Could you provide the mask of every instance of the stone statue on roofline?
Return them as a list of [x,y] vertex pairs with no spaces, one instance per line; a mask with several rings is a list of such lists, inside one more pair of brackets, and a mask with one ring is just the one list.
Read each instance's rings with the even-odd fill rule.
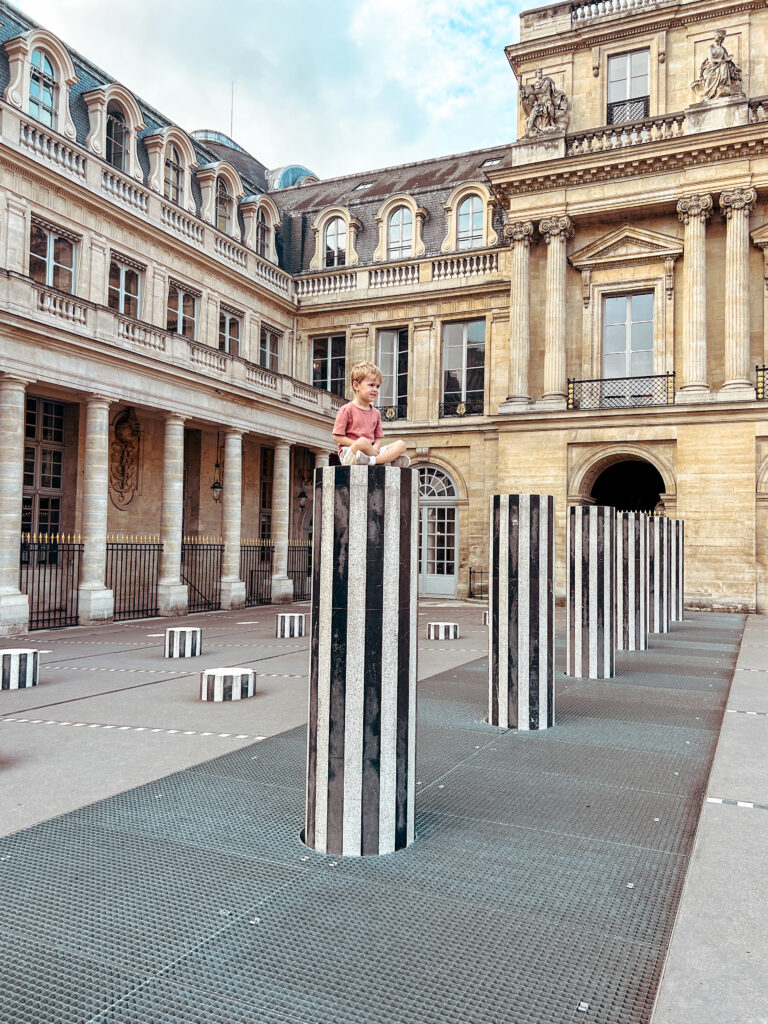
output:
[[565,132],[568,124],[568,108],[566,95],[556,87],[552,78],[544,75],[543,69],[539,68],[536,73],[536,77],[530,85],[520,84],[520,97],[527,119],[524,137],[530,138],[555,132]]
[[691,88],[700,100],[705,100],[728,96],[743,96],[742,83],[742,72],[726,49],[722,44],[727,32],[721,28],[715,34],[715,41],[709,48],[709,55],[701,64],[698,79],[691,83]]

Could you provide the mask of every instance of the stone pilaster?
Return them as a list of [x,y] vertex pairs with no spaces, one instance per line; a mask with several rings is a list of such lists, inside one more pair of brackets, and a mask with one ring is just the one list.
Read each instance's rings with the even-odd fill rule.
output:
[[288,539],[290,516],[289,502],[290,498],[290,453],[291,445],[287,442],[279,441],[275,444],[271,526],[274,554],[272,584],[272,603],[291,603],[293,595],[293,584],[287,573]]
[[239,608],[244,606],[246,597],[245,582],[240,579],[240,555],[242,504],[242,431],[230,430],[225,432],[224,447],[224,474],[222,498],[222,531],[224,548],[222,562],[221,593],[221,609]]
[[109,455],[109,413],[110,401],[104,397],[95,395],[86,399],[86,427],[83,480],[82,523],[83,550],[78,591],[79,609],[79,623],[84,624],[112,619],[114,611],[114,593],[105,586]]
[[183,513],[184,427],[184,419],[176,414],[168,414],[165,418],[161,520],[161,540],[163,545],[158,588],[158,607],[161,615],[185,614],[188,608],[188,586],[181,581],[181,557]]
[[706,221],[711,212],[713,204],[711,195],[687,195],[678,201],[677,210],[679,218],[685,225],[685,242],[684,265],[685,271],[683,309],[683,347],[682,370],[679,380],[678,400],[698,400],[709,391],[707,376],[706,266],[705,245]]
[[20,536],[21,532],[26,380],[4,376],[0,380],[0,499],[0,635],[11,635],[27,632],[29,621],[29,598],[19,590]]
[[509,325],[509,360],[508,399],[500,406],[500,411],[507,412],[530,404],[529,385],[530,334],[530,248],[534,235],[534,224],[529,221],[506,224],[503,235],[509,240],[511,249],[511,271]]
[[727,221],[726,250],[724,357],[725,380],[723,388],[728,399],[739,397],[735,392],[740,391],[746,399],[754,398],[754,386],[750,378],[749,283],[749,217],[755,206],[757,195],[755,188],[725,190],[719,197],[720,208]]
[[540,222],[539,231],[547,245],[544,374],[544,388],[543,399],[557,407],[565,407],[567,392],[566,361],[566,272],[567,268],[566,243],[575,233],[569,216],[548,217]]

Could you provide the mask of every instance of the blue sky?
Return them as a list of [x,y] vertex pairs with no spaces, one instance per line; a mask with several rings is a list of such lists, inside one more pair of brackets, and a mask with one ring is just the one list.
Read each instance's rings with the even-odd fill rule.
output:
[[514,141],[516,84],[504,54],[504,46],[519,39],[519,11],[538,4],[494,0],[283,0],[219,0],[133,0],[117,9],[101,0],[14,0],[21,9],[186,130],[213,128],[229,133],[231,84],[234,80],[234,138],[270,168],[289,163],[303,163],[322,178]]

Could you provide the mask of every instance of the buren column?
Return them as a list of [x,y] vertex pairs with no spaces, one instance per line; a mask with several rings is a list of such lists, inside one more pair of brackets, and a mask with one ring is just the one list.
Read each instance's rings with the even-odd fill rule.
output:
[[648,628],[649,633],[665,633],[669,631],[670,611],[670,548],[669,544],[670,528],[670,520],[663,516],[653,516],[649,522],[649,605]]
[[639,512],[621,512],[617,514],[616,535],[616,562],[617,650],[647,650],[648,643],[648,516]]
[[418,545],[418,472],[406,468],[354,466],[325,468],[315,471],[307,788],[305,842],[312,850],[333,855],[363,855],[388,853],[404,848],[414,840]]
[[543,399],[559,403],[564,407],[567,395],[566,362],[566,279],[567,265],[566,248],[567,240],[573,236],[574,232],[571,220],[568,216],[549,217],[540,222],[539,230],[547,245],[544,374],[544,388]]
[[491,514],[489,584],[489,723],[500,727],[524,730],[549,728],[554,724],[554,497],[547,495],[491,495]]
[[615,509],[604,506],[572,506],[568,508],[567,531],[568,561],[566,624],[567,662],[566,674],[579,677],[606,678],[613,676],[616,623],[615,580]]
[[705,241],[706,221],[712,211],[712,195],[699,195],[688,195],[678,201],[677,208],[678,216],[685,226],[682,381],[680,387],[682,394],[696,400],[702,393],[708,392],[707,370],[706,262]]
[[669,522],[669,543],[670,555],[669,559],[670,581],[669,590],[670,594],[669,613],[670,622],[684,621],[684,520],[672,519]]

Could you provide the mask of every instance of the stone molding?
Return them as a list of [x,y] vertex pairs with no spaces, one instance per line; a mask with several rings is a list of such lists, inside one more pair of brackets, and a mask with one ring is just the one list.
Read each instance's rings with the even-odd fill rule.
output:
[[[498,236],[493,227],[493,213],[496,200],[491,190],[482,182],[473,181],[465,182],[453,189],[443,206],[446,216],[446,234],[441,246],[441,252],[445,253],[457,251],[457,232],[458,208],[465,199],[472,195],[478,195],[484,203],[483,232],[483,240],[482,247],[489,247],[497,244]],[[473,250],[462,250],[462,252],[469,252]]]
[[730,219],[734,213],[741,212],[748,218],[755,208],[757,197],[756,189],[752,187],[731,189],[724,191],[719,198],[720,211],[726,219]]
[[546,218],[540,221],[539,226],[539,232],[548,246],[553,239],[563,238],[565,240],[572,238],[575,232],[571,218],[565,215]]
[[684,248],[679,238],[635,226],[628,223],[607,233],[571,255],[568,260],[574,267],[584,273],[600,268],[613,268],[623,266],[675,260],[682,256]]
[[713,207],[713,203],[712,196],[707,194],[693,194],[684,197],[679,200],[676,208],[680,221],[686,224],[693,219],[697,219],[705,222],[711,214]]
[[505,224],[503,232],[504,239],[513,247],[519,243],[528,247],[534,242],[535,229],[532,221],[518,221]]
[[423,226],[428,216],[427,210],[419,205],[411,195],[405,192],[398,192],[388,197],[381,205],[374,215],[374,219],[377,224],[379,235],[378,244],[373,255],[373,263],[379,263],[388,260],[388,228],[390,217],[398,208],[403,207],[409,210],[412,216],[412,232],[411,251],[410,255],[393,257],[397,260],[418,258],[424,256],[426,248],[423,238]]
[[[337,204],[325,208],[318,214],[311,226],[315,239],[315,251],[310,264],[310,270],[317,271],[327,270],[337,272],[343,272],[345,268],[356,267],[359,262],[359,258],[356,247],[357,234],[362,230],[362,223],[344,206]],[[345,263],[341,266],[326,268],[324,264],[324,237],[327,224],[337,216],[345,222],[347,232],[346,253]]]

